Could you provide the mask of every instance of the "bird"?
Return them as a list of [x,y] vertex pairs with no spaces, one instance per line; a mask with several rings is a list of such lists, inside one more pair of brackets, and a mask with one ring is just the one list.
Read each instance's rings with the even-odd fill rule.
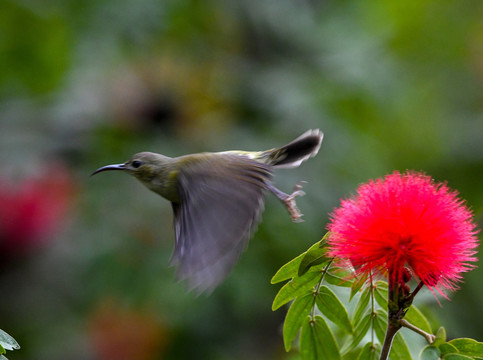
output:
[[274,169],[298,167],[301,163],[317,154],[321,146],[323,134],[318,128],[307,131],[284,146],[263,151],[240,151],[206,152],[175,157],[171,157],[151,152],[142,152],[135,154],[124,163],[104,166],[94,171],[90,176],[107,171],[121,171],[133,176],[152,191],[171,202],[174,218],[175,242],[169,265],[176,266],[176,279],[185,281],[189,291],[210,293],[227,277],[245,249],[260,220],[264,206],[265,192],[270,191],[283,203],[288,211],[292,221],[300,223],[302,215],[296,204],[296,197],[304,195],[301,181],[295,185],[292,193],[288,194],[275,187],[272,181]]

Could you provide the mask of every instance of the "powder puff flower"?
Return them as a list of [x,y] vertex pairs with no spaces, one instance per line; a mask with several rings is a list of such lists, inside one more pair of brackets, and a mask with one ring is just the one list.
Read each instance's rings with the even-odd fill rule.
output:
[[408,273],[405,267],[411,269],[412,274],[428,287],[439,291],[456,289],[456,283],[462,280],[462,273],[474,267],[476,248],[478,244],[476,226],[473,221],[471,212],[455,191],[450,190],[445,184],[437,183],[428,176],[414,172],[401,173],[396,172],[383,178],[361,185],[354,197],[342,201],[340,207],[333,211],[328,228],[331,234],[329,238],[330,255],[350,262],[358,274],[384,274],[394,281],[405,282]]

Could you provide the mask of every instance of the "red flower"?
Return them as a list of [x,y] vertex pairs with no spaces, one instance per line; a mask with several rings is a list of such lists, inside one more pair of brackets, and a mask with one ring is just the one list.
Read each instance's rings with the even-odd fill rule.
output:
[[34,178],[29,178],[17,184],[0,179],[0,250],[4,253],[24,253],[48,241],[53,233],[59,228],[65,218],[67,210],[72,199],[74,185],[66,170],[61,166],[50,168],[42,177]]
[[331,233],[329,240],[331,255],[341,259],[349,260],[358,273],[378,273],[398,278],[393,280],[404,281],[404,267],[408,266],[414,275],[430,288],[455,290],[457,281],[461,281],[462,273],[474,267],[476,248],[478,244],[476,226],[472,221],[472,213],[458,197],[457,192],[451,190],[444,184],[437,184],[430,177],[423,174],[411,172],[403,174],[396,172],[383,178],[361,185],[353,198],[341,201],[341,206],[332,213],[328,229]]

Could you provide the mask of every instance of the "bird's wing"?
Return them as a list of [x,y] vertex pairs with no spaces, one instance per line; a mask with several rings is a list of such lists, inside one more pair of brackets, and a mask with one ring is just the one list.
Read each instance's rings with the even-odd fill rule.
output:
[[255,229],[263,208],[265,184],[271,177],[270,166],[259,163],[247,157],[227,154],[217,154],[216,158],[210,157],[198,159],[185,165],[178,175],[179,204],[173,203],[175,235],[176,241],[171,263],[177,265],[177,278],[186,280],[190,289],[195,289],[199,292],[212,291],[229,273],[246,247],[251,234]]

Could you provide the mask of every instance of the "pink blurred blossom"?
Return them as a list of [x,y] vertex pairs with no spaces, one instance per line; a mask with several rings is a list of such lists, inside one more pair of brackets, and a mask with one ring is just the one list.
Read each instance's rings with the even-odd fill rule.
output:
[[57,165],[47,169],[41,176],[28,178],[14,184],[10,179],[0,178],[0,247],[3,252],[14,253],[25,253],[46,243],[61,226],[65,219],[74,193],[74,185],[65,167]]

